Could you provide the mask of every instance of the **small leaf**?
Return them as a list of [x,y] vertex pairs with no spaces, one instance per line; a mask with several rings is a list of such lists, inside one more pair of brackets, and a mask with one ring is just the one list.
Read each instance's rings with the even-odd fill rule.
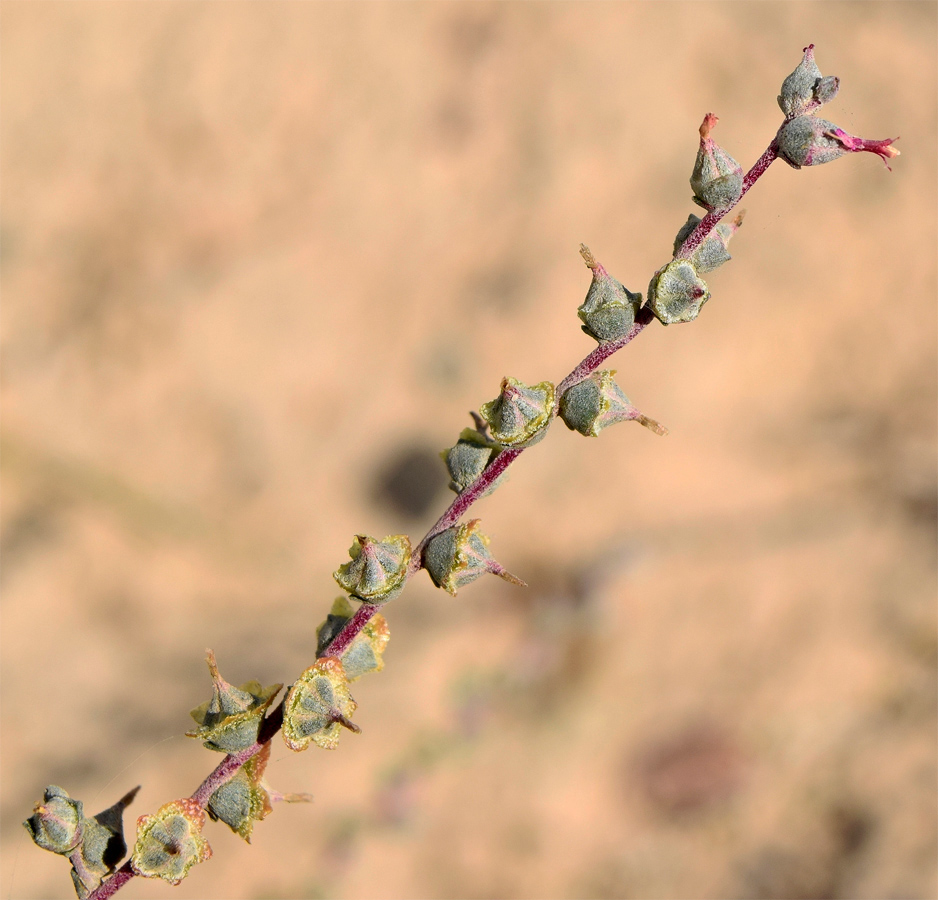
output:
[[[380,671],[384,668],[383,654],[389,640],[389,629],[386,619],[380,614],[375,614],[353,640],[340,657],[343,664],[347,680],[351,682],[372,671]],[[326,620],[317,630],[317,659],[326,653],[328,646],[355,613],[347,597],[341,597],[336,599]]]
[[492,438],[501,444],[515,448],[524,448],[534,444],[545,437],[552,417],[555,387],[551,382],[542,382],[530,387],[510,376],[502,380],[500,396],[480,407],[481,417],[490,425]]
[[219,752],[234,753],[247,748],[256,742],[259,729],[266,712],[283,685],[277,684],[264,689],[258,681],[253,680],[235,688],[221,677],[217,667],[214,653],[210,649],[207,653],[207,661],[214,685],[213,697],[189,713],[200,727],[196,731],[186,732],[187,736],[202,740],[205,747]]
[[271,746],[269,742],[263,745],[262,749],[239,769],[234,776],[218,788],[211,796],[206,809],[211,819],[222,821],[249,843],[252,830],[255,821],[263,820],[272,810],[271,799],[266,788],[261,781],[270,756]]
[[327,749],[334,749],[337,745],[342,726],[356,732],[361,731],[350,719],[357,705],[351,697],[348,687],[348,681],[341,661],[333,657],[326,657],[319,660],[305,671],[290,689],[285,700],[282,732],[286,745],[293,751],[304,751],[311,742]]
[[140,816],[137,825],[137,838],[131,858],[132,869],[139,876],[149,878],[158,877],[174,885],[179,884],[193,866],[210,858],[212,853],[209,843],[201,834],[205,819],[204,812],[196,801],[188,798],[165,803],[154,815]]
[[674,259],[655,273],[648,289],[648,303],[655,316],[665,325],[693,321],[710,297],[710,292],[705,282],[700,279],[692,263],[684,259]]
[[[476,430],[467,428],[462,431],[456,444],[441,453],[451,478],[449,488],[458,494],[473,484],[486,468],[497,456],[501,450],[501,446]],[[490,495],[505,478],[507,473],[502,473],[482,496]]]
[[598,341],[613,341],[625,336],[631,329],[642,301],[642,295],[628,290],[621,282],[610,276],[602,265],[596,261],[589,249],[585,245],[581,245],[580,252],[593,275],[586,298],[578,309],[578,315],[583,323],[582,330]]
[[80,843],[82,838],[83,806],[81,801],[72,799],[65,790],[55,785],[49,785],[44,792],[42,802],[35,804],[33,815],[22,823],[34,842],[41,848],[57,854],[66,855],[72,852]]
[[480,531],[480,519],[449,528],[437,535],[428,543],[424,555],[424,564],[435,584],[455,596],[459,588],[490,572],[512,583],[524,586],[524,582],[509,573],[493,559],[488,550],[490,539]]
[[667,433],[667,429],[638,411],[614,381],[614,370],[603,370],[592,374],[565,391],[560,402],[559,415],[568,427],[586,436],[596,436],[605,428],[617,422],[634,420],[660,435]]
[[340,586],[358,599],[375,604],[385,603],[402,593],[407,579],[407,569],[411,554],[410,539],[405,535],[390,535],[380,541],[364,535],[357,535],[349,551],[351,561],[340,566],[333,576]]

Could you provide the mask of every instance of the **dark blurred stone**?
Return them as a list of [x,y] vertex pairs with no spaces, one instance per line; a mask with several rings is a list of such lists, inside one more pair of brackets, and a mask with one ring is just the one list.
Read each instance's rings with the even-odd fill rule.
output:
[[849,858],[860,854],[866,847],[875,828],[875,822],[872,816],[864,810],[848,805],[838,806],[831,810],[830,825],[835,842],[838,855],[843,858]]
[[839,875],[829,860],[810,854],[802,854],[778,847],[766,847],[757,852],[744,866],[741,897],[769,900],[834,900],[838,895]]
[[729,736],[714,724],[691,725],[672,737],[648,746],[639,755],[637,773],[647,798],[658,810],[670,815],[682,814],[702,810],[725,800],[739,789],[743,772],[743,755]]
[[[411,519],[418,519],[430,512],[447,485],[446,469],[438,453],[423,446],[408,446],[394,452],[384,459],[375,476],[372,494],[374,501],[389,508],[400,516]],[[440,512],[444,511],[442,502]]]
[[876,828],[876,822],[873,815],[849,801],[831,807],[812,838],[803,837],[795,847],[764,846],[743,862],[739,897],[758,897],[767,900],[832,900],[850,896],[851,874],[857,861],[861,859]]

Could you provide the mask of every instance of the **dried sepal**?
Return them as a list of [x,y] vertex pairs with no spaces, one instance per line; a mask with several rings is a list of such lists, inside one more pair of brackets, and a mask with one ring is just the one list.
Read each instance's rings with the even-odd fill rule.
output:
[[792,73],[784,80],[778,100],[781,109],[789,118],[803,115],[813,111],[834,98],[839,90],[839,79],[835,76],[823,77],[814,59],[814,45],[811,44],[803,50],[803,59]]
[[436,536],[427,544],[424,554],[424,564],[435,584],[455,596],[458,589],[488,573],[492,573],[514,584],[524,586],[524,582],[509,573],[494,560],[488,550],[490,539],[480,531],[480,520],[476,519],[447,529]]
[[210,858],[212,854],[211,846],[201,833],[205,820],[205,815],[199,804],[190,797],[165,804],[155,814],[141,816],[137,823],[137,837],[131,858],[131,867],[138,876],[149,878],[160,878],[175,886],[185,878],[192,866]]
[[560,402],[559,415],[568,427],[586,436],[597,436],[602,429],[620,421],[636,421],[660,435],[667,434],[667,429],[635,408],[614,380],[615,370],[604,370],[592,374],[565,391]]
[[247,748],[256,742],[260,726],[266,711],[283,685],[277,684],[264,688],[255,679],[235,688],[220,676],[213,651],[207,650],[207,662],[213,682],[213,695],[210,700],[191,710],[190,715],[200,727],[195,731],[187,732],[187,736],[202,740],[205,748],[226,753],[234,753]]
[[363,535],[357,535],[349,551],[351,561],[340,566],[333,576],[339,585],[355,598],[374,604],[385,603],[399,595],[406,584],[408,564],[411,556],[411,543],[406,535],[388,535],[382,541]]
[[609,275],[601,264],[596,261],[588,247],[581,244],[580,252],[592,273],[592,279],[585,300],[578,308],[578,316],[583,321],[582,330],[599,342],[616,340],[627,335],[633,325],[642,300],[641,293],[632,293],[617,280]]
[[480,413],[490,427],[492,437],[499,443],[512,448],[523,448],[535,444],[545,436],[552,417],[555,388],[552,383],[545,381],[530,387],[513,378],[507,377],[502,380],[500,395],[493,400],[481,406]]
[[723,209],[733,204],[740,197],[742,190],[743,173],[741,166],[710,137],[710,132],[719,120],[717,116],[707,113],[699,129],[700,143],[694,169],[690,181],[694,194],[693,201],[708,210]]
[[872,152],[881,158],[888,169],[888,161],[901,153],[892,144],[898,138],[879,140],[868,140],[851,135],[831,122],[807,114],[788,121],[779,132],[778,143],[780,157],[795,168],[820,165],[834,160],[848,153],[859,152]]
[[[502,448],[499,444],[477,430],[467,428],[462,431],[456,444],[452,447],[442,451],[440,455],[447,467],[450,477],[449,488],[458,494],[473,484],[486,468],[496,457]],[[488,496],[505,478],[507,473],[503,473],[490,485],[482,496]]]
[[[688,258],[698,275],[708,273],[731,259],[728,249],[728,243],[742,223],[745,214],[742,210],[730,223],[722,222],[716,225]],[[674,244],[674,256],[678,254],[682,245],[701,221],[701,218],[691,214],[676,236]]]
[[267,792],[272,804],[282,802],[290,804],[295,803],[308,803],[312,802],[314,798],[312,794],[304,792],[290,792],[284,793],[270,787],[267,783],[262,781],[262,784]]
[[264,744],[261,750],[236,771],[233,777],[218,788],[209,799],[206,810],[212,821],[222,821],[249,843],[254,823],[264,819],[272,810],[271,799],[262,778],[270,757],[271,743]]
[[282,733],[286,744],[293,751],[304,751],[311,742],[326,749],[334,749],[337,745],[340,733],[343,727],[355,732],[361,731],[350,719],[357,705],[351,697],[343,665],[339,659],[332,657],[324,657],[307,669],[291,687],[284,702]]
[[82,802],[71,798],[65,790],[56,785],[50,785],[45,788],[42,801],[36,804],[32,815],[22,823],[35,844],[41,848],[57,854],[68,855],[81,844],[84,818]]
[[[385,616],[376,613],[355,637],[340,657],[345,671],[346,678],[351,682],[372,671],[381,671],[384,666],[383,654],[389,640],[389,629]],[[354,609],[346,596],[336,598],[325,622],[317,630],[317,658],[322,657],[334,639],[354,614]]]
[[665,325],[691,321],[696,318],[700,310],[710,297],[710,293],[705,282],[700,279],[692,263],[684,259],[674,259],[655,273],[648,288],[648,303],[655,316]]

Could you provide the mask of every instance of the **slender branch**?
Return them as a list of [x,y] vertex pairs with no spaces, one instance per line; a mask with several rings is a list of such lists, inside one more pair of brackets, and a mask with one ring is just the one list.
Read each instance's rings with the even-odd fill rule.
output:
[[324,651],[324,656],[333,657],[340,657],[358,634],[377,612],[378,604],[362,603],[358,610],[333,639]]
[[410,561],[407,574],[409,578],[423,567],[423,552],[429,542],[433,537],[457,523],[468,510],[507,469],[522,452],[526,448],[506,448],[500,452],[473,483],[459,494],[446,511],[429,530],[417,546]]
[[224,759],[201,784],[191,798],[199,804],[204,810],[207,806],[210,798],[217,789],[224,784],[247,762],[260,751],[263,746],[262,742],[257,742],[235,754],[228,754]]
[[[423,567],[423,552],[433,537],[456,524],[495,481],[520,455],[525,448],[508,448],[501,451],[470,486],[460,493],[414,549],[406,574],[408,580]],[[223,785],[281,729],[283,718],[283,700],[262,722],[257,742],[236,754],[230,754],[212,771],[191,797],[204,809],[213,793]],[[606,359],[632,341],[654,318],[650,309],[644,305],[637,313],[634,324],[626,335],[615,341],[601,342],[557,385],[555,405],[551,415],[556,416],[560,398],[564,392],[596,371]],[[740,197],[725,209],[707,213],[683,244],[677,256],[686,259],[726,214],[734,208],[742,197],[778,156],[777,136],[745,176]],[[363,603],[324,650],[324,656],[339,657],[378,611],[378,604]],[[107,900],[136,875],[128,860],[93,892],[89,895],[88,900]]]
[[568,389],[586,378],[598,369],[607,358],[622,348],[643,331],[646,326],[654,320],[654,315],[646,305],[640,309],[636,315],[634,324],[626,335],[615,341],[602,342],[586,357],[578,365],[574,370],[559,383],[555,392],[555,414],[562,396]]
[[136,874],[131,867],[131,863],[129,859],[94,891],[89,895],[88,900],[104,900],[111,897],[129,881],[134,878]]

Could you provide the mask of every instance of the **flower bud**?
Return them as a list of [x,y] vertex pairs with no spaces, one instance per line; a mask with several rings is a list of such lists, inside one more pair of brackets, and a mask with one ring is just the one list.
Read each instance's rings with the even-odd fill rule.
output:
[[[740,227],[744,217],[744,212],[740,212],[731,223],[719,223],[688,258],[698,275],[706,274],[732,259],[727,248],[730,239]],[[699,217],[691,214],[676,236],[674,244],[674,255],[677,256],[683,244],[701,221]]]
[[284,702],[282,733],[286,744],[293,751],[303,751],[312,742],[325,749],[334,749],[337,745],[342,726],[354,732],[361,731],[349,718],[358,706],[351,697],[342,661],[333,657],[324,657],[307,669],[291,687]]
[[743,175],[741,166],[708,135],[718,121],[718,117],[708,112],[699,128],[700,144],[690,184],[694,192],[693,201],[708,210],[723,209],[733,204],[741,195]]
[[642,302],[642,294],[632,293],[617,280],[608,275],[603,266],[597,262],[586,245],[581,245],[580,252],[593,275],[589,289],[585,299],[578,309],[578,316],[583,321],[582,330],[598,341],[613,341],[625,336],[633,326],[636,314]]
[[386,536],[382,542],[364,535],[357,535],[349,551],[351,561],[340,566],[333,576],[339,585],[357,599],[374,604],[382,604],[391,600],[402,592],[406,583],[408,565],[411,555],[410,539],[405,535]]
[[559,414],[568,427],[586,436],[597,436],[602,429],[617,422],[634,420],[660,435],[666,434],[668,430],[655,421],[643,415],[635,408],[613,379],[614,371],[607,370],[594,373],[566,390],[561,398]]
[[[384,666],[383,654],[389,640],[389,629],[385,617],[376,613],[366,624],[339,658],[342,662],[347,680],[351,682],[369,672],[382,670]],[[322,658],[332,641],[352,617],[354,613],[351,603],[345,596],[336,599],[326,620],[317,630],[317,658]]]
[[480,520],[476,519],[450,528],[437,535],[428,543],[424,553],[424,564],[435,584],[454,596],[459,588],[474,581],[487,573],[492,573],[514,584],[525,586],[523,582],[503,569],[491,556],[488,551],[489,538],[479,531]]
[[260,781],[268,763],[272,745],[268,742],[264,744],[261,750],[236,771],[231,778],[214,791],[209,799],[206,810],[213,821],[221,820],[249,844],[254,822],[262,820],[272,811],[271,801],[267,791]]
[[81,843],[83,826],[83,802],[71,798],[66,791],[55,785],[49,785],[44,791],[43,800],[35,805],[33,814],[23,824],[34,842],[41,848],[57,854],[68,855]]
[[137,823],[137,838],[131,858],[131,867],[138,876],[149,878],[158,877],[174,885],[181,883],[193,865],[205,861],[211,857],[212,851],[207,840],[201,834],[205,819],[204,812],[198,803],[190,798],[186,798],[165,804],[153,815],[140,816]]
[[514,448],[531,447],[545,436],[552,417],[555,387],[551,382],[545,381],[530,387],[511,377],[507,377],[502,380],[500,396],[480,407],[480,414],[490,426],[493,439],[499,443]]
[[867,140],[851,135],[829,121],[813,116],[801,116],[787,122],[780,131],[778,138],[779,155],[795,168],[818,165],[829,162],[851,152],[871,152],[877,154],[889,170],[888,160],[899,155],[899,151],[891,145],[898,138],[882,140]]
[[688,260],[675,259],[654,274],[648,290],[648,304],[655,315],[664,325],[691,321],[696,318],[700,310],[710,297],[710,293],[705,283],[698,276],[694,267]]
[[235,688],[220,676],[213,651],[208,650],[207,661],[214,685],[212,698],[191,711],[190,715],[200,727],[195,731],[187,732],[187,736],[202,740],[205,748],[226,753],[234,753],[247,748],[256,742],[260,725],[269,706],[283,685],[278,683],[264,689],[258,681],[253,680]]
[[[462,431],[456,444],[440,454],[446,465],[451,479],[449,486],[457,495],[469,487],[495,458],[501,450],[501,446],[475,429],[466,428]],[[503,481],[507,473],[503,473],[486,491],[482,496],[487,496]]]
[[791,118],[809,113],[835,97],[839,89],[839,80],[836,76],[823,77],[814,59],[814,44],[805,47],[803,59],[796,69],[784,80],[778,100],[779,106],[786,115]]

